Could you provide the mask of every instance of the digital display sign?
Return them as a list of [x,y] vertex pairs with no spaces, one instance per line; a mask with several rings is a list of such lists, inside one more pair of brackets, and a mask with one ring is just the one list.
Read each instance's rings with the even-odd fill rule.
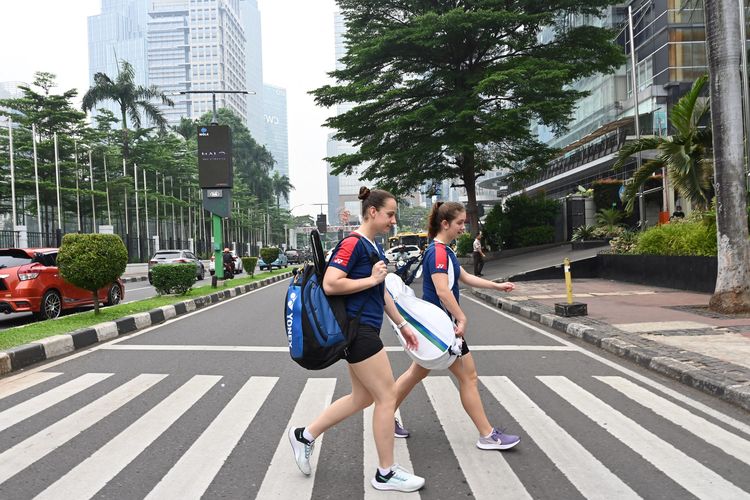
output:
[[229,126],[221,125],[210,125],[197,127],[198,162],[199,180],[201,188],[211,189],[220,188],[232,188],[233,184],[232,152],[231,131]]

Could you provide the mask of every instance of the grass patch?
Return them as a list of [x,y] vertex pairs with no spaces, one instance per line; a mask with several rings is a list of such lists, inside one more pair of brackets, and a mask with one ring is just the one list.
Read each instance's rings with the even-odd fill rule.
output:
[[252,277],[236,278],[226,281],[222,287],[213,288],[209,285],[202,286],[191,290],[185,295],[177,295],[159,296],[116,306],[100,308],[100,315],[95,315],[93,309],[78,313],[68,314],[54,320],[34,322],[0,331],[0,349],[7,349],[55,335],[69,333],[78,329],[92,326],[96,324],[115,320],[133,314],[147,312],[156,308],[211,294],[221,290],[233,288],[290,271],[287,269],[260,273]]

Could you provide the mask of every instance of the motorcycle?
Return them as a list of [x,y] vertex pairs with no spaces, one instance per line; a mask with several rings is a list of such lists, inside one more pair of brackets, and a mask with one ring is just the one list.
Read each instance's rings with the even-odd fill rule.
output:
[[[413,281],[422,276],[422,260],[424,253],[422,253],[418,256],[406,259],[401,253],[396,261],[395,266],[395,274],[401,278],[406,285],[410,285]],[[412,266],[416,264],[416,268],[412,271],[411,270]]]

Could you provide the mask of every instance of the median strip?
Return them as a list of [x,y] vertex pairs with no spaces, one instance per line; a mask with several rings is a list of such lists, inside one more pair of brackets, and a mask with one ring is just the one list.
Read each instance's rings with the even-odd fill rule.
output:
[[207,286],[191,290],[186,296],[164,296],[103,308],[98,316],[91,311],[69,315],[58,319],[21,326],[4,330],[0,336],[0,356],[0,375],[23,368],[35,363],[61,356],[96,343],[110,340],[118,336],[144,329],[176,317],[291,277],[292,271],[263,273],[257,277],[236,279],[226,283],[224,289],[217,290]]

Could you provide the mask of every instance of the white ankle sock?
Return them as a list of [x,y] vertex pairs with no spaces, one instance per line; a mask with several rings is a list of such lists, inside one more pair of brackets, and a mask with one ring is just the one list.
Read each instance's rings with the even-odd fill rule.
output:
[[303,431],[303,437],[310,442],[314,441],[315,438],[310,434],[306,428]]
[[392,469],[392,468],[388,467],[390,468],[383,469],[379,467],[378,468],[379,472],[382,476],[386,476],[391,473]]

